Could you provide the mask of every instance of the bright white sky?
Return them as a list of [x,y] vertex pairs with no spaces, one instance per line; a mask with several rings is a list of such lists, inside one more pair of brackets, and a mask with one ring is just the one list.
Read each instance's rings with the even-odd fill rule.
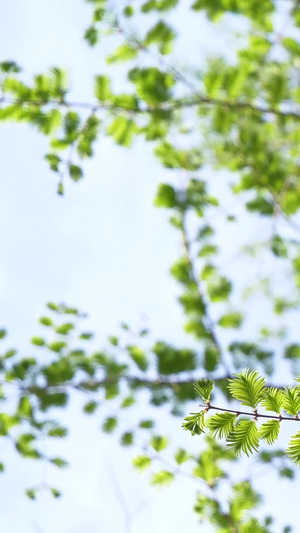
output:
[[[85,165],[86,179],[78,185],[68,184],[65,198],[56,196],[56,176],[49,172],[43,159],[47,146],[43,137],[24,125],[7,125],[0,128],[1,167],[0,225],[1,229],[0,282],[0,323],[9,329],[11,344],[29,350],[28,338],[41,332],[36,323],[46,301],[63,301],[89,312],[89,329],[98,331],[99,346],[104,344],[106,335],[115,332],[119,322],[140,323],[145,316],[156,337],[177,341],[181,338],[180,310],[174,303],[177,288],[168,275],[169,267],[178,255],[178,245],[174,231],[168,226],[166,213],[153,208],[152,201],[158,183],[167,180],[166,173],[152,156],[151,151],[140,143],[128,151],[116,147],[106,138],[98,143],[95,159]],[[73,467],[61,472],[41,472],[41,467],[20,460],[0,442],[0,448],[4,461],[8,460],[8,471],[0,479],[2,497],[0,501],[1,528],[6,533],[102,533],[129,532],[124,525],[124,514],[117,486],[121,489],[131,511],[145,504],[132,523],[130,533],[140,533],[181,531],[185,527],[191,532],[200,530],[192,511],[194,487],[183,479],[168,490],[159,493],[149,487],[146,478],[139,478],[130,467],[130,454],[121,451],[114,441],[103,436],[94,417],[86,421],[73,404],[71,411],[72,438],[65,443],[57,443],[56,453],[69,458]],[[0,0],[1,24],[0,38],[1,60],[14,59],[23,66],[28,77],[56,64],[69,69],[76,99],[89,99],[92,75],[104,71],[107,48],[105,42],[92,51],[83,43],[82,34],[90,22],[90,7],[81,0],[10,0]],[[44,495],[36,502],[26,501],[22,488],[36,485],[45,474],[47,480],[64,491],[61,502]],[[203,24],[188,35],[198,43],[194,53],[203,55],[208,42],[207,27]],[[177,431],[182,444],[190,445],[190,438],[178,430],[181,420],[171,423],[165,418],[169,431]]]

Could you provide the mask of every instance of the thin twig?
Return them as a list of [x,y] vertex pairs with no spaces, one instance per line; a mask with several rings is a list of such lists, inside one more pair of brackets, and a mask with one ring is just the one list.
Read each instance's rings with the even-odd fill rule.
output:
[[252,412],[241,411],[236,409],[235,410],[213,406],[210,404],[204,404],[206,405],[201,405],[199,406],[204,408],[208,411],[211,409],[220,411],[225,412],[233,413],[237,416],[243,415],[250,416],[256,419],[257,418],[261,418],[274,419],[280,421],[284,420],[300,422],[300,418],[294,418],[286,416],[277,415],[279,416],[271,415],[267,415],[259,413],[255,410]]

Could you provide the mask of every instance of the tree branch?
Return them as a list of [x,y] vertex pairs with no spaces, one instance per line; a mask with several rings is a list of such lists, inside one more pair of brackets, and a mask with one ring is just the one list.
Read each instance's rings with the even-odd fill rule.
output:
[[[195,284],[197,293],[200,299],[204,306],[204,314],[206,321],[206,326],[211,336],[213,342],[215,346],[220,354],[220,358],[222,359],[223,351],[220,341],[218,338],[212,318],[210,315],[207,302],[205,301],[205,297],[201,289],[197,276],[195,272],[193,261],[191,255],[190,249],[190,245],[186,231],[184,218],[183,217],[182,228],[182,239],[186,257],[189,263],[193,283]],[[222,361],[227,376],[230,375],[230,371],[226,364]]]
[[191,99],[179,99],[167,104],[163,103],[157,106],[152,106],[138,107],[135,109],[127,109],[119,105],[107,102],[93,104],[88,102],[76,102],[61,100],[44,100],[16,99],[5,97],[0,98],[0,103],[15,105],[30,104],[37,106],[42,106],[53,105],[64,106],[68,108],[80,108],[90,110],[95,112],[100,110],[121,111],[127,112],[131,114],[151,114],[158,111],[171,112],[179,109],[183,109],[201,105],[214,106],[219,106],[234,110],[248,110],[263,115],[274,115],[278,117],[292,118],[300,122],[300,112],[290,111],[285,111],[275,108],[256,105],[249,102],[234,101],[212,98],[199,94]]

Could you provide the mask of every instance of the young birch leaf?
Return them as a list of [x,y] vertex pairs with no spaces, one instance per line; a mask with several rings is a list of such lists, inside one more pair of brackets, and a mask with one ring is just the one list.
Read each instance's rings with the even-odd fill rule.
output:
[[289,387],[284,390],[283,409],[290,415],[297,416],[300,410],[300,395],[297,389],[297,387],[293,388]]
[[297,465],[299,466],[300,464],[300,430],[296,435],[292,436],[287,449],[287,454],[292,461]]
[[259,372],[252,370],[247,369],[243,371],[233,379],[230,379],[228,388],[232,396],[241,402],[242,404],[256,409],[258,405],[264,397],[265,383],[265,379],[259,376]]
[[213,391],[214,385],[214,381],[210,379],[205,379],[201,378],[203,379],[197,381],[193,383],[195,391],[203,400],[204,402],[209,403],[212,391]]
[[273,444],[277,439],[279,434],[280,428],[280,421],[278,420],[270,420],[265,423],[263,423],[259,429],[259,435],[261,439],[266,440],[269,445]]
[[219,413],[209,418],[206,425],[209,429],[212,436],[219,439],[223,438],[227,438],[229,434],[234,430],[234,423],[237,415],[234,413],[228,413]]
[[184,421],[182,425],[183,429],[191,432],[192,436],[197,435],[204,433],[204,428],[205,424],[204,422],[205,410],[204,410],[197,413],[192,413],[184,419]]
[[258,429],[254,420],[244,420],[235,426],[233,431],[228,435],[227,439],[227,443],[230,448],[238,455],[239,455],[243,452],[248,456],[255,451],[257,453],[259,446],[259,433]]
[[273,387],[268,387],[270,388],[267,388],[265,393],[265,397],[262,399],[261,404],[267,411],[273,411],[279,414],[283,406],[284,396],[283,392],[280,390]]

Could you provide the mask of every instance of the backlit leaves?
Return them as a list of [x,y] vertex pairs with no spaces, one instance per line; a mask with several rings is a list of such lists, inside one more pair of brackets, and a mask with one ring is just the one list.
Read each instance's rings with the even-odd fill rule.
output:
[[204,433],[204,421],[205,411],[201,411],[197,413],[192,413],[184,419],[183,426],[182,424],[183,429],[191,432],[192,436],[197,435],[201,435],[199,434]]
[[103,75],[99,75],[95,77],[95,85],[94,90],[96,98],[100,101],[100,102],[109,100],[112,96],[112,94],[110,86],[110,80],[107,76]]
[[204,402],[209,403],[214,386],[214,382],[210,379],[202,379],[195,382],[194,383],[194,388],[196,393],[201,397]]
[[218,413],[214,415],[209,418],[206,425],[209,429],[212,436],[219,439],[223,438],[227,438],[229,434],[233,431],[237,415],[233,413],[228,413]]
[[161,374],[168,375],[173,374],[177,374],[181,372],[190,371],[194,370],[196,367],[196,355],[195,351],[187,348],[182,350],[174,348],[172,345],[162,342],[158,342],[153,346],[153,351],[156,357],[158,373]]
[[132,462],[134,467],[139,471],[143,471],[149,467],[151,463],[151,458],[146,455],[140,455],[136,457],[135,457]]
[[174,474],[171,472],[166,470],[162,470],[152,475],[150,483],[153,485],[161,486],[168,485],[174,480]]
[[263,399],[261,401],[261,405],[268,411],[273,411],[279,414],[280,414],[281,410],[283,406],[284,395],[282,391],[273,387],[268,387],[265,391],[265,395]]
[[113,137],[116,143],[120,145],[125,147],[129,147],[133,140],[134,136],[136,132],[136,125],[134,121],[129,119],[124,116],[116,117],[107,129],[107,134]]
[[248,456],[252,454],[255,450],[257,453],[259,445],[259,432],[255,420],[242,420],[235,426],[233,431],[227,436],[227,443],[230,448],[239,456],[242,452]]
[[287,450],[287,454],[294,463],[298,466],[300,465],[300,430],[297,434],[292,437],[288,446]]
[[[0,400],[5,398],[6,385],[18,384],[19,392],[15,413],[0,418],[0,434],[10,436],[12,427],[16,430],[17,448],[25,456],[38,455],[38,447],[33,445],[40,430],[49,437],[64,437],[65,428],[47,423],[40,428],[39,410],[46,414],[66,406],[73,387],[89,397],[83,401],[84,413],[92,415],[110,401],[119,409],[129,408],[139,400],[139,393],[146,390],[152,406],[168,405],[173,416],[181,413],[183,403],[194,399],[197,393],[207,405],[206,410],[186,416],[183,427],[194,435],[208,431],[215,438],[224,438],[236,454],[257,452],[259,438],[272,445],[278,437],[282,408],[291,417],[297,417],[300,408],[299,386],[283,390],[268,386],[255,370],[245,370],[229,383],[229,393],[225,389],[225,377],[240,368],[262,366],[266,373],[272,374],[275,348],[272,341],[278,338],[268,326],[260,328],[262,340],[245,339],[242,327],[243,313],[233,300],[237,295],[234,270],[221,271],[222,253],[228,242],[219,232],[230,221],[233,229],[245,214],[247,224],[259,219],[262,224],[272,224],[272,234],[256,253],[266,254],[275,265],[292,263],[292,296],[285,298],[285,286],[280,295],[270,281],[269,294],[275,313],[282,314],[297,308],[300,283],[300,265],[298,243],[280,228],[283,212],[287,222],[299,209],[299,119],[296,107],[300,101],[300,93],[295,80],[300,45],[295,37],[272,34],[271,17],[275,2],[256,0],[252,2],[193,0],[192,18],[203,11],[212,21],[229,13],[248,18],[249,29],[243,37],[242,50],[236,50],[234,61],[228,60],[226,53],[200,66],[181,71],[175,55],[167,61],[161,56],[171,53],[176,34],[163,14],[177,5],[179,0],[152,0],[123,4],[118,21],[107,8],[105,0],[93,0],[93,17],[84,37],[92,47],[107,34],[119,42],[106,61],[112,68],[108,74],[97,73],[93,81],[93,101],[77,103],[69,92],[66,73],[59,68],[34,76],[31,83],[24,80],[15,61],[4,61],[0,64],[2,93],[0,120],[27,122],[48,138],[50,145],[45,159],[58,178],[60,195],[67,189],[65,177],[77,183],[83,176],[82,158],[92,157],[100,132],[122,147],[130,147],[137,137],[152,143],[154,152],[169,177],[158,188],[154,205],[170,209],[171,223],[184,242],[182,256],[172,267],[171,276],[182,285],[179,300],[186,319],[184,329],[196,338],[197,344],[180,348],[164,340],[154,342],[152,350],[139,345],[140,337],[132,335],[123,342],[122,334],[109,336],[109,352],[90,352],[92,333],[76,334],[75,319],[80,312],[53,303],[48,306],[56,318],[45,316],[39,319],[44,331],[32,338],[32,351],[39,353],[36,360],[30,356],[23,359],[13,350],[4,350],[0,362],[3,379]],[[202,495],[197,500],[197,514],[211,517],[213,525],[223,531],[229,528],[245,533],[268,531],[257,519],[244,517],[245,511],[255,506],[259,500],[246,483],[234,486],[226,515],[218,501]],[[248,420],[240,419],[242,409],[214,413],[210,402],[213,380],[199,379],[193,391],[192,380],[204,373],[214,376],[218,390],[248,407]],[[216,464],[217,444],[210,439],[210,452],[198,459],[194,473],[213,489],[226,473]],[[166,437],[150,434],[151,458],[141,454],[133,461],[136,469],[145,469],[167,445]],[[123,446],[130,446],[135,439],[135,431],[149,432],[154,424],[147,413],[138,426],[122,429],[118,438]],[[210,175],[215,166],[229,174],[228,188],[216,186]],[[284,356],[295,363],[299,357],[299,345],[286,342],[281,334]],[[117,417],[105,413],[102,429],[109,433],[119,429]],[[172,471],[162,470],[152,477],[153,484],[164,484],[173,479]],[[288,455],[299,465],[299,434],[291,440]],[[238,195],[239,211],[226,211],[230,193]],[[279,418],[260,423],[261,408],[277,414]],[[187,461],[190,454],[181,448],[174,457],[178,465]],[[295,6],[290,14],[296,25],[300,25],[299,9]],[[123,63],[116,77],[122,93],[114,94],[116,66]],[[131,33],[128,25],[140,20],[144,22]],[[63,467],[62,459],[55,457],[48,462]],[[223,452],[223,458],[234,458],[229,449]],[[282,475],[291,476],[290,471],[281,467]],[[29,489],[29,497],[35,498],[36,489]],[[275,57],[274,41],[281,52]],[[224,372],[224,357],[230,369]],[[230,238],[235,247],[234,228]]]
[[171,27],[161,20],[153,27],[149,30],[144,41],[145,45],[157,44],[159,50],[162,55],[166,55],[172,51],[172,43],[175,37],[175,34],[171,28]]
[[150,442],[150,446],[157,452],[159,452],[165,449],[168,445],[168,440],[166,437],[162,436],[155,436],[155,435],[151,438]]
[[241,405],[246,405],[256,409],[259,403],[264,398],[264,393],[265,379],[259,376],[258,372],[253,370],[253,372],[247,369],[238,375],[236,375],[235,379],[230,379],[228,388],[232,396],[238,400],[243,404]]
[[280,421],[278,420],[269,420],[261,425],[259,429],[259,434],[262,439],[266,440],[269,445],[273,444],[277,439],[279,434],[280,428]]
[[296,386],[295,388],[289,387],[284,390],[283,395],[284,393],[283,403],[282,405],[285,411],[290,415],[298,416],[298,414],[300,410],[300,394],[298,389]]

